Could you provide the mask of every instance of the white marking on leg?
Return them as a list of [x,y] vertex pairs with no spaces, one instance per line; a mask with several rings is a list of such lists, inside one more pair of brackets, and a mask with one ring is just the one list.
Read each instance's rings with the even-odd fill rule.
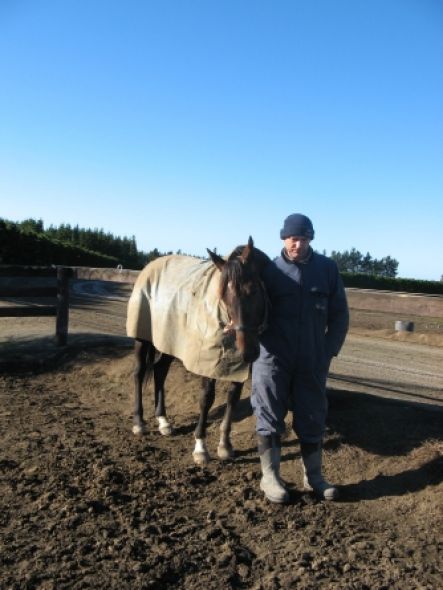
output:
[[133,434],[138,435],[142,435],[146,434],[147,430],[145,424],[141,425],[133,425],[132,430]]
[[195,441],[195,445],[194,452],[200,452],[207,453],[207,447],[205,439],[197,439],[196,437]]
[[156,417],[156,419],[158,423],[159,428],[158,428],[160,433],[164,436],[168,436],[172,434],[172,429],[171,425],[165,416],[158,416],[160,417]]
[[210,460],[210,456],[207,448],[205,439],[201,439],[195,438],[195,445],[193,453],[194,462],[201,466],[206,465]]

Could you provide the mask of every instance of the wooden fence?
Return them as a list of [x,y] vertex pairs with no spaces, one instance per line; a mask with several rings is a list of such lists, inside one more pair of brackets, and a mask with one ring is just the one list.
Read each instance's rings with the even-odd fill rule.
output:
[[[34,267],[0,266],[0,298],[55,298],[55,303],[51,305],[28,305],[27,304],[0,306],[0,317],[23,317],[56,316],[56,326],[55,333],[57,345],[64,346],[67,342],[69,318],[69,279],[73,274],[71,268],[61,267],[50,268]],[[39,277],[56,277],[56,286],[40,286],[28,285],[18,286],[13,283],[9,285],[5,277],[12,279],[18,277],[34,278]]]
[[[14,305],[0,306],[0,317],[56,316],[56,338],[57,342],[61,347],[67,343],[69,315],[69,279],[107,281],[133,284],[140,271],[116,268],[64,267],[48,267],[14,266],[0,265],[0,298],[47,297],[55,298],[57,302],[53,305]],[[415,294],[346,288],[350,309],[362,309],[386,311],[423,316],[443,317],[443,297]],[[9,286],[5,277],[30,277],[56,277],[56,286],[51,287],[43,286]]]
[[[0,265],[0,299],[41,298],[52,298],[56,301],[52,305],[40,304],[27,305],[22,302],[18,305],[10,305],[0,306],[0,317],[23,317],[56,316],[56,341],[59,346],[63,346],[67,343],[69,324],[69,279],[109,281],[133,284],[138,276],[139,271],[117,268],[63,267],[50,267],[7,265]],[[57,280],[55,286],[38,286],[32,285],[32,280],[41,277],[52,277]],[[13,279],[20,277],[29,279],[29,285],[14,285]],[[12,281],[12,285],[8,284]]]

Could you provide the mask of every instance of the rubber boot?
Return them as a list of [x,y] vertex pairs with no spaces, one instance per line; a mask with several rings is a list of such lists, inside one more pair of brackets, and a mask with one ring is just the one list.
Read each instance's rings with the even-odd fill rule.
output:
[[282,479],[280,475],[281,450],[281,446],[279,445],[280,444],[276,445],[273,440],[272,453],[272,457],[273,465],[275,466],[275,470],[276,476],[281,486],[285,489],[287,489],[285,483]]
[[338,499],[339,493],[338,489],[323,478],[322,471],[322,448],[321,443],[301,443],[301,449],[303,472],[303,486],[305,490],[314,492],[319,498],[331,501]]
[[289,500],[289,493],[282,484],[279,474],[281,449],[275,443],[271,437],[265,437],[259,436],[259,444],[258,444],[260,459],[262,475],[260,483],[260,488],[264,493],[267,499],[274,503],[287,503]]

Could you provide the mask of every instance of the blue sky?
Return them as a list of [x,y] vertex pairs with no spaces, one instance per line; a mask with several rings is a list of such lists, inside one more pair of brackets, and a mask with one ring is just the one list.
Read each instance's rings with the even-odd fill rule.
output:
[[135,236],[140,250],[181,251],[204,256],[206,246],[224,254],[252,235],[257,246],[273,257],[281,250],[279,231],[287,214],[300,211],[311,217],[317,234],[312,246],[321,251],[357,249],[378,259],[389,254],[399,261],[399,276],[439,280],[443,270],[443,0],[0,0],[0,217],[16,221],[41,217],[46,226],[64,223],[102,229],[121,236]]

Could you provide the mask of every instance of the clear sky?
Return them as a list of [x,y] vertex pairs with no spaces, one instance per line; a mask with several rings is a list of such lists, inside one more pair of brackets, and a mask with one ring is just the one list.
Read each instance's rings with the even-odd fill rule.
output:
[[301,211],[312,218],[316,232],[313,247],[319,251],[356,249],[377,259],[389,255],[399,261],[398,276],[439,280],[443,272],[443,0],[0,0],[0,217],[19,222],[30,217],[44,220],[45,226],[68,223],[128,237],[135,236],[140,250],[176,251],[205,256],[207,246],[224,255],[252,235],[257,246],[273,257],[281,250],[279,231],[287,214]]

